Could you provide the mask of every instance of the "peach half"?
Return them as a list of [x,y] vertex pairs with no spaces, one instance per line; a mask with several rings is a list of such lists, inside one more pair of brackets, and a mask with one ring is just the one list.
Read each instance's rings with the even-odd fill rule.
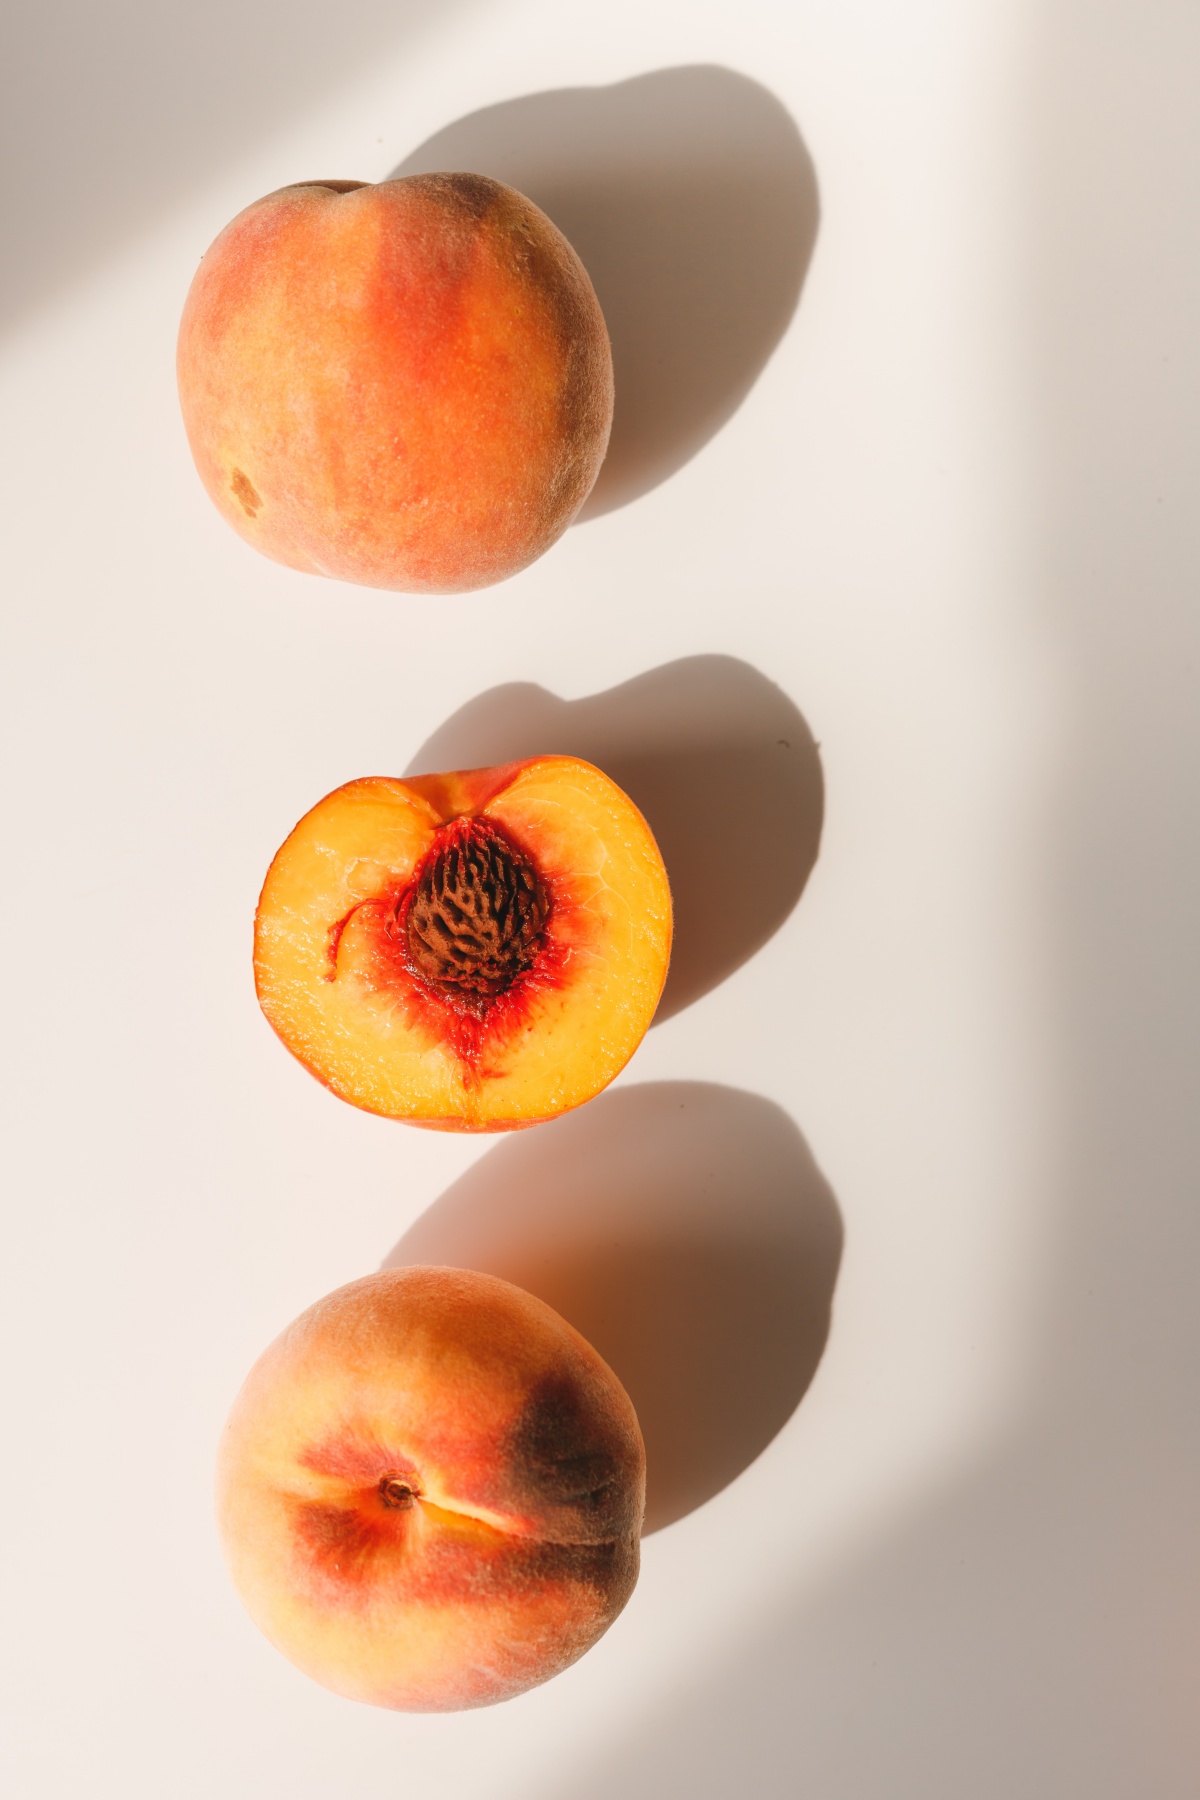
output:
[[218,1521],[233,1580],[252,1618],[281,1652],[312,1678],[348,1697],[402,1710],[438,1711],[484,1705],[511,1697],[561,1671],[591,1646],[623,1608],[637,1580],[646,1470],[637,1416],[620,1382],[589,1344],[548,1305],[496,1277],[445,1268],[406,1268],[361,1279],[324,1298],[287,1328],[253,1368],[235,1404],[222,1441],[217,1482]]
[[567,527],[592,487],[607,447],[613,404],[611,353],[604,319],[586,271],[566,239],[535,205],[513,190],[479,175],[445,173],[382,182],[314,181],[280,189],[248,207],[224,229],[203,258],[184,305],[177,350],[179,394],[189,443],[202,482],[225,520],[261,553],[296,569],[386,589],[441,593],[476,588],[512,576],[546,550]]
[[500,1131],[531,1125],[574,1108],[604,1088],[629,1060],[651,1022],[666,978],[673,916],[666,871],[651,831],[632,801],[600,770],[573,757],[545,756],[494,768],[404,779],[368,778],[350,782],[325,798],[299,822],[270,865],[257,910],[254,954],[257,992],[266,1017],[294,1056],[339,1096],[371,1112],[448,1130]]

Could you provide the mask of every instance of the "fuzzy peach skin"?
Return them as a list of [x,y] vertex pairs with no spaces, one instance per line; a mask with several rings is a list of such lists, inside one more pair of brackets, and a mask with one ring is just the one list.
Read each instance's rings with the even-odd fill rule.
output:
[[559,1672],[591,1647],[624,1606],[637,1580],[645,1475],[644,1448],[634,1408],[615,1375],[581,1336],[546,1304],[498,1278],[454,1269],[410,1268],[376,1274],[333,1292],[290,1325],[255,1365],[235,1404],[218,1454],[218,1520],[232,1578],[251,1616],[277,1648],[308,1675],[347,1697],[401,1710],[439,1711],[484,1705],[511,1697]]
[[613,405],[611,354],[604,319],[587,274],[568,242],[539,209],[515,191],[476,174],[414,176],[382,183],[312,182],[281,189],[248,207],[223,231],[202,260],[184,305],[177,354],[179,392],[188,439],[202,482],[224,518],[256,549],[293,568],[375,587],[415,592],[454,592],[510,577],[545,551],[569,524],[593,485],[607,446]]
[[[673,915],[666,870],[650,829],[633,803],[601,770],[572,757],[546,756],[489,769],[404,779],[368,778],[351,782],[323,799],[297,825],[270,865],[257,910],[254,959],[258,995],[266,1017],[295,1057],[339,1096],[369,1111],[443,1129],[498,1132],[557,1116],[600,1092],[626,1064],[650,1024],[667,974]],[[523,868],[541,898],[527,901],[528,940],[508,981],[502,973],[487,992],[444,985],[416,962],[408,920],[443,859],[473,842]]]

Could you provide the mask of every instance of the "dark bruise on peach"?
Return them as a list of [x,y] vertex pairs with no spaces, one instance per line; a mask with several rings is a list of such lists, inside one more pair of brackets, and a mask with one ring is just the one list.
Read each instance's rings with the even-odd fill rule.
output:
[[635,1515],[633,1471],[618,1433],[601,1438],[596,1425],[597,1413],[575,1378],[560,1374],[545,1377],[533,1391],[507,1438],[501,1466],[521,1472],[520,1497],[542,1517],[554,1516],[557,1530],[580,1541],[597,1541],[638,1532],[640,1521]]
[[564,884],[544,875],[530,853],[490,819],[474,815],[455,818],[441,828],[410,878],[380,898],[358,902],[328,930],[329,981],[339,978],[338,953],[348,924],[358,915],[370,920],[368,962],[358,973],[375,991],[390,994],[414,1020],[448,1043],[472,1077],[487,1077],[486,1054],[501,1047],[527,1022],[534,998],[560,985],[573,947],[549,931],[553,919],[573,911]]

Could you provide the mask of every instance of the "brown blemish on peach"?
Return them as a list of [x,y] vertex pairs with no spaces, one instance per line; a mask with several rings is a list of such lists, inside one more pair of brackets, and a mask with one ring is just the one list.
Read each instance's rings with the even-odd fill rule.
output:
[[249,518],[254,518],[262,503],[261,498],[244,472],[239,468],[235,468],[232,472],[230,484],[232,490]]
[[473,224],[483,219],[501,203],[502,189],[489,178],[467,172],[452,172],[426,177],[431,191],[453,196],[461,209]]

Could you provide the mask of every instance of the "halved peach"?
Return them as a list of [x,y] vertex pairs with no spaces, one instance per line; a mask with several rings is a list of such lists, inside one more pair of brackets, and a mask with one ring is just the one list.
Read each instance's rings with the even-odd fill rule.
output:
[[670,890],[654,836],[632,801],[602,771],[573,757],[545,756],[494,768],[404,779],[368,778],[351,782],[326,797],[301,820],[275,857],[264,883],[256,920],[255,965],[258,996],[268,1021],[299,1060],[339,1096],[369,1111],[441,1129],[498,1132],[558,1116],[600,1092],[626,1064],[651,1022],[667,972],[672,926]]
[[234,1581],[253,1619],[277,1647],[312,1678],[351,1698],[405,1710],[446,1710],[500,1701],[554,1675],[590,1647],[622,1609],[637,1580],[645,1478],[644,1448],[634,1409],[618,1379],[586,1341],[544,1302],[495,1277],[448,1268],[406,1268],[355,1281],[312,1306],[259,1358],[235,1404],[222,1441],[217,1484],[219,1526]]

